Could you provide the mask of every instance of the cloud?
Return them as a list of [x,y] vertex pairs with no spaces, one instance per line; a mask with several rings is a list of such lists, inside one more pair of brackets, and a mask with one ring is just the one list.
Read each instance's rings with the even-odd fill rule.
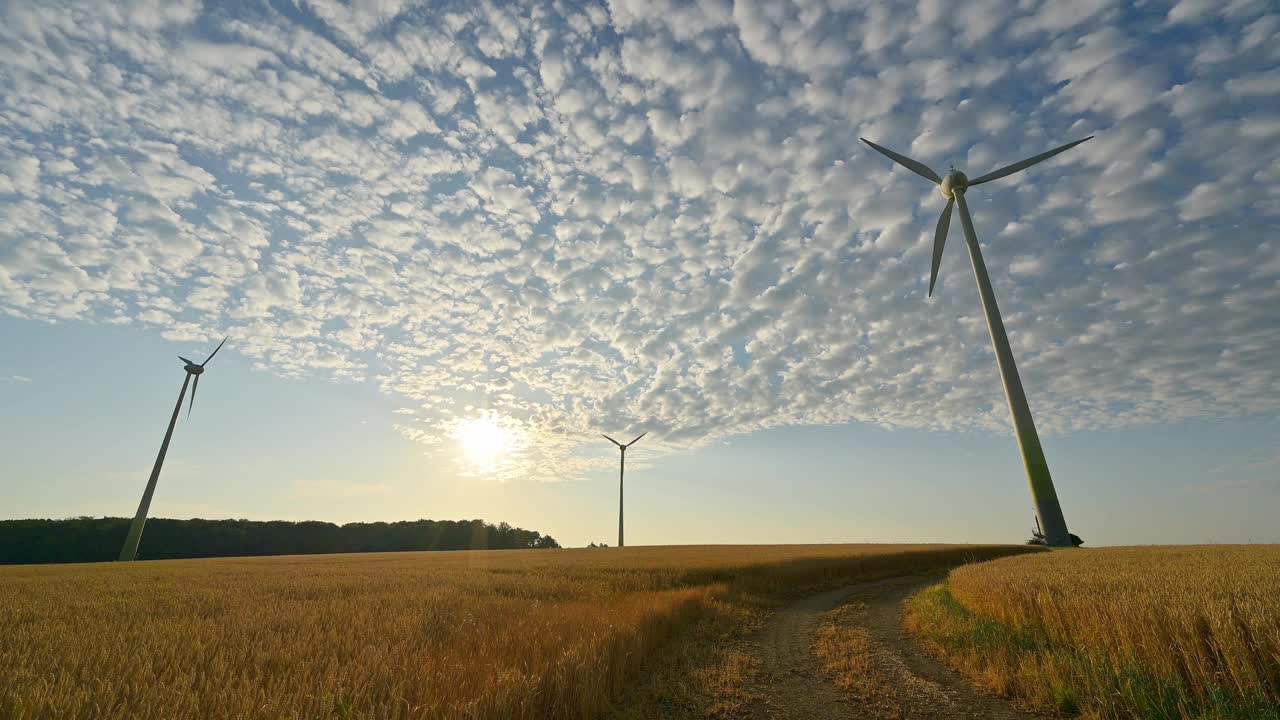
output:
[[1267,39],[1280,22],[1263,4],[1180,3],[1173,8],[995,2],[951,14],[937,2],[837,8],[814,2],[530,4],[388,2],[351,4],[313,1],[283,13],[267,5],[205,8],[196,3],[11,3],[0,33],[5,124],[0,125],[0,311],[34,321],[70,318],[143,325],[183,342],[232,335],[236,350],[278,373],[370,380],[398,400],[397,431],[434,452],[448,447],[458,422],[494,412],[529,440],[502,476],[560,480],[595,466],[579,441],[601,429],[651,429],[650,454],[772,426],[859,422],[893,427],[1006,429],[1008,421],[963,242],[950,242],[933,299],[925,299],[931,236],[943,198],[856,142],[863,135],[943,169],[949,161],[977,173],[1091,133],[1095,140],[1022,174],[972,191],[974,216],[1036,416],[1051,433],[1276,410],[1280,387],[1275,307],[1280,298],[1277,116],[1268,103],[1277,81]]

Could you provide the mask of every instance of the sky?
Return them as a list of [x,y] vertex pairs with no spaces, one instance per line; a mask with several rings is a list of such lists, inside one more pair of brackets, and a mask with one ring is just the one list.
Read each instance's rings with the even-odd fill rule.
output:
[[195,409],[179,421],[151,516],[353,521],[478,518],[540,530],[571,546],[617,539],[617,450],[600,436],[648,435],[628,453],[627,544],[738,542],[1020,541],[1030,534],[1033,510],[971,269],[955,224],[933,298],[926,297],[934,226],[945,200],[933,187],[858,142],[864,136],[945,172],[950,164],[974,176],[1089,134],[1095,139],[1018,175],[970,190],[967,197],[1069,528],[1091,544],[1280,541],[1280,105],[1280,13],[1264,0],[891,2],[455,2],[13,1],[0,6],[0,486],[0,518],[133,515],[184,375],[177,354],[199,360],[230,337],[204,376]]

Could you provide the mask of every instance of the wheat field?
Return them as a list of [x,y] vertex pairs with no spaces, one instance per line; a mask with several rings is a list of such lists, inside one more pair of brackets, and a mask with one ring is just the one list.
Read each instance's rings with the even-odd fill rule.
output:
[[1038,706],[1081,712],[1086,718],[1280,718],[1280,546],[1191,546],[1187,547],[1138,547],[1059,551],[965,566],[952,571],[945,586],[934,587],[909,602],[907,623],[970,676],[997,691],[1021,696]]
[[216,559],[0,568],[0,718],[595,718],[608,711],[623,687],[658,647],[673,640],[710,605],[738,592],[775,593],[944,566],[1016,552],[1018,547],[821,545],[817,546],[722,546],[377,554]]

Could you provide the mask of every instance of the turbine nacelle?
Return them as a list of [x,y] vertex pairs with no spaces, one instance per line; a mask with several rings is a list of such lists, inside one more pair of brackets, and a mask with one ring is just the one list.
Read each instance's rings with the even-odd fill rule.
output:
[[1066,144],[1041,154],[998,169],[971,180],[962,172],[951,168],[946,177],[941,177],[929,167],[918,161],[862,138],[864,143],[901,166],[939,186],[940,191],[947,201],[936,226],[928,294],[931,298],[936,283],[953,208],[958,202],[964,222],[971,223],[964,197],[968,188],[1008,176],[1052,157],[1093,138],[1089,137]]
[[967,176],[961,171],[952,169],[942,180],[939,186],[941,192],[944,197],[951,199],[956,191],[962,193],[968,188],[969,182]]
[[188,376],[195,376],[190,402],[188,406],[188,418],[193,408],[195,398],[198,388],[199,378],[205,369],[205,365],[212,359],[225,343],[227,338],[225,338],[215,349],[203,363],[197,363],[181,356],[177,356],[185,363],[184,369],[188,374]]

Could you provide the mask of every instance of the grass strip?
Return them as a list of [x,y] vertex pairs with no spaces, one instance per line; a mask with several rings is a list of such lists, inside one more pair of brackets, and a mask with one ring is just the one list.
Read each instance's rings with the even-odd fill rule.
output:
[[1011,626],[969,609],[954,596],[946,581],[923,590],[907,600],[904,620],[908,626],[935,654],[977,684],[1002,695],[1021,698],[1037,708],[1102,720],[1280,720],[1280,710],[1258,692],[1232,692],[1223,686],[1191,687],[1184,678],[1157,673],[1131,659],[1115,658],[1091,648],[1087,642],[1063,642],[1050,637],[1042,625],[1032,622],[1020,627]]

